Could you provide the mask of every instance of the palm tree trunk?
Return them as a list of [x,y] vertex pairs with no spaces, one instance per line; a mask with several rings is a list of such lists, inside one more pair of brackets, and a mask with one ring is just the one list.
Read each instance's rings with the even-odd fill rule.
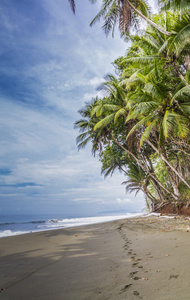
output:
[[144,192],[147,196],[149,198],[153,201],[155,202],[159,202],[158,201],[150,192],[146,186],[143,186]]
[[[151,201],[152,207],[152,211],[154,211],[155,203],[158,202],[156,198],[151,194],[146,186],[143,187],[143,191],[146,195],[148,199],[149,198]],[[148,202],[146,199],[146,203],[150,211],[150,209],[148,203]]]
[[149,172],[149,170],[143,165],[141,163],[136,157],[133,153],[128,150],[122,145],[117,140],[110,131],[110,134],[113,140],[126,152],[135,159],[135,160],[141,168],[147,172],[150,176],[154,180],[169,194],[171,194],[173,198],[177,201],[178,199],[178,197],[173,193],[163,186],[161,182],[160,183],[159,179]]
[[[165,165],[169,175],[169,179],[173,189],[174,193],[179,197],[181,196],[177,183],[175,179],[175,177],[176,173],[174,176],[174,173],[171,169],[166,163],[165,161]],[[167,158],[167,156],[164,146],[161,145],[161,150],[163,155],[166,160]]]
[[159,26],[151,20],[143,15],[140,11],[135,8],[130,1],[126,0],[130,7],[140,16],[148,23],[154,27],[159,31],[168,36],[172,35],[171,34],[171,33],[165,30],[161,27]]
[[[155,189],[159,198],[160,198],[162,203],[164,200],[164,195],[162,190],[156,181],[152,179],[152,181],[151,181],[153,186],[154,186]],[[152,163],[148,155],[146,155],[146,158],[149,164],[151,171],[151,173],[155,176],[156,176],[154,168]]]
[[189,189],[190,187],[190,186],[180,173],[172,166],[164,155],[160,152],[159,151],[147,138],[146,141],[159,155],[163,160],[172,170],[182,181]]

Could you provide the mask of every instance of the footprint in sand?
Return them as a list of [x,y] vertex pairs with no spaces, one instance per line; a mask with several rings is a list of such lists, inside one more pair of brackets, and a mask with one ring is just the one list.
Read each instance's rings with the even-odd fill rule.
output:
[[132,279],[137,280],[141,279],[141,277],[137,277],[137,276]]
[[138,262],[134,263],[133,262],[132,266],[135,267],[138,265]]
[[168,279],[177,279],[179,275],[170,275],[170,278]]
[[134,275],[138,273],[138,271],[133,271],[135,272],[131,272],[129,276],[132,278]]
[[134,284],[128,284],[126,285],[121,289],[120,294],[124,292],[132,286]]
[[139,292],[138,291],[134,291],[133,294],[137,296],[139,295]]

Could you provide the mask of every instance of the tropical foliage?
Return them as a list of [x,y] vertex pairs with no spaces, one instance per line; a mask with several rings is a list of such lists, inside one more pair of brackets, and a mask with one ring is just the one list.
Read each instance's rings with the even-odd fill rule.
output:
[[[120,28],[127,29],[127,34],[130,38],[132,43],[125,57],[119,57],[114,63],[117,76],[107,75],[106,80],[99,89],[104,90],[104,95],[101,99],[95,98],[79,111],[82,118],[74,124],[81,132],[77,139],[78,148],[84,147],[90,140],[93,154],[98,153],[102,166],[102,172],[105,176],[112,175],[117,169],[128,177],[124,182],[127,192],[142,191],[145,196],[147,206],[153,210],[167,203],[188,203],[190,195],[190,76],[190,9],[189,1],[172,1],[166,0],[160,1],[160,12],[152,17],[143,33],[134,35],[128,35],[131,24],[135,25],[136,17],[135,12],[126,25],[122,16],[124,5],[128,5],[128,15],[133,1],[104,1],[100,13],[94,18],[93,22],[102,17],[110,19],[106,33],[108,33],[112,25],[114,26],[119,16]],[[148,7],[145,1],[134,1],[135,7],[142,10],[145,15],[148,11]],[[165,32],[161,31],[160,28],[164,28]]]

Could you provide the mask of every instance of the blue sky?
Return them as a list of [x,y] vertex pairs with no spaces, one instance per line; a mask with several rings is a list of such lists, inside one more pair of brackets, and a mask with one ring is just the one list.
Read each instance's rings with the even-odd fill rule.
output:
[[74,128],[73,123],[81,117],[77,112],[84,104],[97,94],[96,88],[103,80],[105,74],[115,72],[111,63],[119,56],[124,54],[128,46],[119,36],[117,31],[114,39],[110,37],[106,38],[99,23],[89,28],[90,22],[98,11],[99,4],[91,5],[88,0],[76,1],[76,16],[72,14],[68,1],[64,0],[16,0],[0,0],[0,39],[1,43],[0,54],[0,98],[1,104],[0,131],[1,137],[0,160],[0,213],[58,213],[74,215],[94,215],[106,211],[140,211],[144,206],[144,197],[139,194],[136,198],[131,194],[125,194],[125,187],[120,184],[127,178],[120,174],[116,174],[111,178],[104,179],[101,175],[101,165],[96,158],[91,156],[90,146],[78,152],[76,145],[76,137],[78,133]]

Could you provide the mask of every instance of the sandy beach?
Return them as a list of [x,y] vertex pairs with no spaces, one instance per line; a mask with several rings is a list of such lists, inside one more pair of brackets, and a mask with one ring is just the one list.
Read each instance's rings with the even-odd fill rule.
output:
[[190,299],[190,220],[179,216],[174,219],[152,216],[150,217],[128,219],[99,224],[29,234],[4,238],[0,239],[0,299],[22,300],[39,299],[81,300],[98,299],[102,300],[109,299],[114,300],[135,299],[186,300]]

